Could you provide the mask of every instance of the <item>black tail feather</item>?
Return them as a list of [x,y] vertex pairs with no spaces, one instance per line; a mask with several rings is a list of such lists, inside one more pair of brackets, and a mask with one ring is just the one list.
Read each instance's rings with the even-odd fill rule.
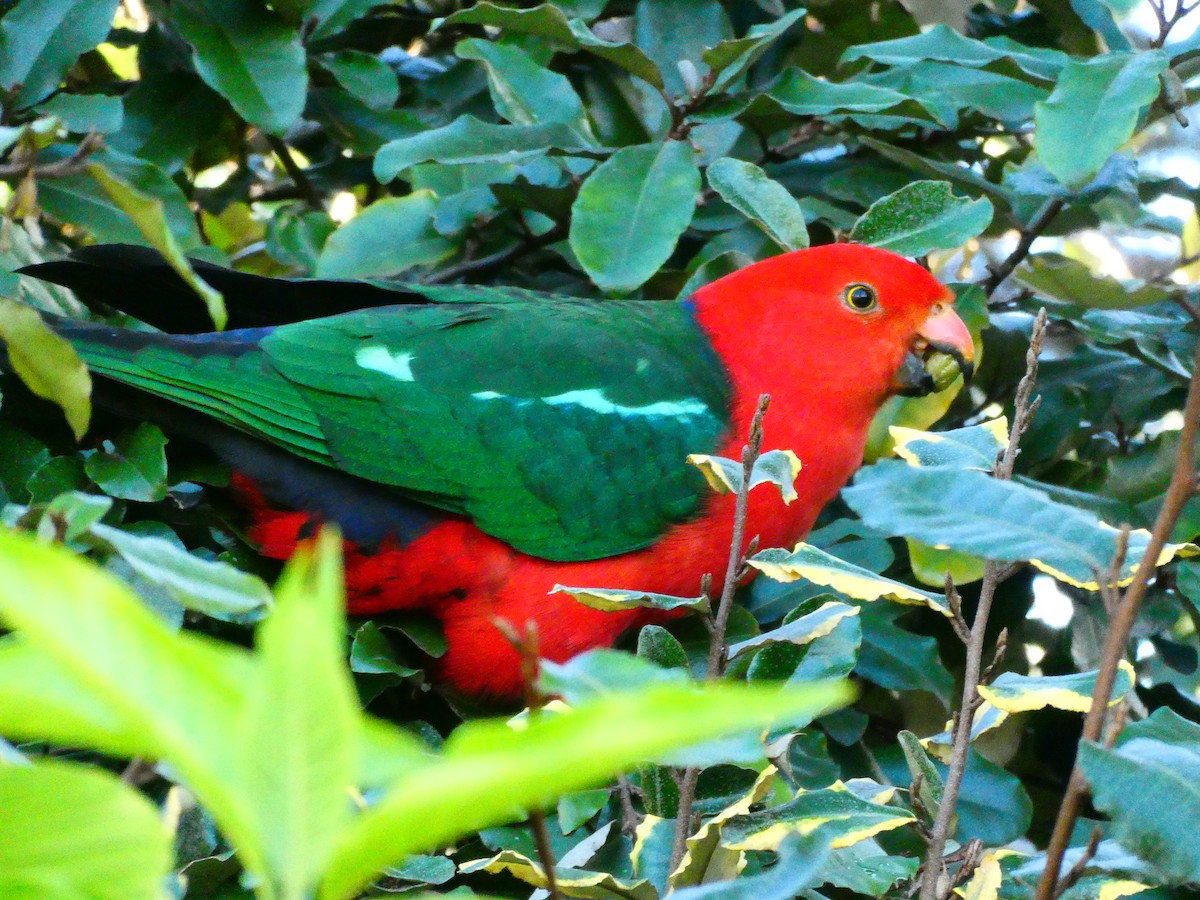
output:
[[[212,331],[212,322],[198,296],[155,249],[133,245],[111,244],[78,248],[66,259],[26,266],[18,272],[69,288],[91,309],[105,315],[116,309],[168,333],[195,334]],[[229,318],[228,329],[253,328],[285,324],[367,308],[430,302],[424,297],[399,286],[344,280],[274,278],[225,268],[200,260],[191,260],[198,276],[224,295]]]

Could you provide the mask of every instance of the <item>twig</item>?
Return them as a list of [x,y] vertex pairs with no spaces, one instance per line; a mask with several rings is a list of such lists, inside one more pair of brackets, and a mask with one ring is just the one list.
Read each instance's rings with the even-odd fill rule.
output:
[[1177,23],[1200,5],[1195,3],[1187,6],[1183,0],[1177,0],[1174,13],[1169,17],[1165,14],[1165,0],[1151,0],[1151,5],[1159,25],[1159,34],[1150,45],[1152,49],[1159,49],[1163,47],[1170,32]]
[[[91,155],[101,148],[103,140],[98,134],[88,133],[80,142],[75,151],[70,157],[51,163],[40,165],[35,164],[32,153],[7,164],[0,164],[0,180],[7,180],[23,178],[32,174],[35,179],[53,179],[69,177],[83,171]],[[18,155],[14,150],[14,159]]]
[[469,275],[476,275],[500,268],[513,261],[557,242],[567,236],[567,229],[565,225],[559,224],[540,235],[488,256],[466,261],[432,273],[422,280],[426,284],[444,284]]
[[[1110,622],[1089,710],[1084,723],[1081,741],[1098,742],[1103,732],[1108,706],[1119,665],[1160,555],[1186,503],[1196,492],[1196,473],[1194,465],[1197,431],[1200,426],[1200,341],[1198,341],[1184,411],[1184,420],[1172,477],[1141,561]],[[1087,789],[1083,774],[1076,762],[1046,853],[1046,865],[1036,893],[1037,900],[1054,900],[1063,856],[1066,850]]]
[[265,134],[267,142],[281,163],[303,199],[315,210],[322,210],[324,205],[320,196],[304,171],[298,164],[292,154],[291,150],[283,140],[276,136]]
[[626,837],[633,838],[641,819],[636,810],[633,803],[633,787],[628,778],[623,775],[618,777],[617,783],[622,813],[622,830]]
[[[733,529],[725,577],[716,613],[711,622],[706,677],[710,680],[719,678],[724,670],[727,652],[726,634],[737,584],[744,573],[746,556],[753,552],[756,540],[752,541],[748,553],[743,550],[751,473],[761,451],[762,435],[762,422],[770,402],[770,395],[764,394],[759,397],[758,405],[750,426],[748,443],[742,449],[743,478],[736,495]],[[680,864],[686,850],[686,841],[692,830],[692,815],[699,772],[699,767],[687,767],[678,778],[680,797],[670,867],[672,871]],[[711,581],[704,584],[704,590],[707,595]]]
[[989,298],[1004,281],[1027,256],[1033,243],[1046,229],[1066,205],[1066,199],[1057,198],[1049,201],[1044,205],[1029,225],[1021,230],[1017,246],[1001,263],[990,269],[991,273],[984,285],[986,293]]
[[[943,855],[950,832],[966,768],[971,734],[983,663],[983,654],[989,614],[1001,572],[1006,567],[990,559],[986,564],[978,603],[969,636],[963,689],[959,712],[954,723],[952,753],[941,802],[938,808],[923,866],[920,900],[939,900],[939,884],[944,867]],[[1021,438],[1039,404],[1031,398],[1036,379],[1039,355],[1046,322],[1046,310],[1041,310],[1035,320],[1026,359],[1026,372],[1017,389],[1014,406],[1014,414],[1008,444],[994,468],[994,478],[1011,481]]]
[[1082,854],[1064,877],[1061,883],[1056,890],[1056,897],[1059,896],[1075,884],[1082,876],[1094,856],[1103,836],[1103,829],[1098,825],[1093,827],[1086,845]]

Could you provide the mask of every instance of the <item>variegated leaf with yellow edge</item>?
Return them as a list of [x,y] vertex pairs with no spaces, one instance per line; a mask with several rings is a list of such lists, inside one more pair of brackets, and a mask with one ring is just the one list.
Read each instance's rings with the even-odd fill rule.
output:
[[[1011,714],[1042,709],[1048,706],[1066,711],[1086,713],[1090,710],[1092,692],[1098,672],[1091,671],[1058,676],[1027,676],[1009,672],[1001,675],[990,685],[981,685],[978,690],[984,701],[974,713],[970,740],[974,741],[982,734],[1002,725]],[[920,741],[928,753],[945,763],[949,762],[953,745],[952,723],[947,721],[946,730]],[[1121,660],[1109,705],[1115,705],[1132,689],[1136,676],[1131,663]]]
[[708,607],[711,601],[706,597],[681,597],[654,593],[596,588],[568,587],[557,583],[550,593],[565,593],[586,606],[604,611],[615,611],[636,608],[649,608],[667,611],[679,609],[688,609],[699,612]]
[[[580,900],[611,900],[614,896],[629,900],[658,900],[658,891],[647,881],[623,882],[611,874],[555,867],[555,877],[558,890],[562,895]],[[467,862],[458,867],[461,874],[469,874],[478,872],[507,873],[537,888],[548,888],[545,871],[540,864],[515,851],[505,850],[490,858]]]
[[927,606],[948,616],[950,611],[943,596],[916,588],[882,576],[832,555],[810,544],[801,542],[790,552],[776,548],[760,551],[746,562],[776,581],[787,582],[804,579],[819,585],[829,587],[851,598],[867,601],[885,599],[904,604]]
[[731,660],[745,653],[771,644],[786,643],[802,646],[829,634],[836,628],[838,624],[849,617],[858,615],[860,611],[858,607],[838,601],[828,601],[817,609],[765,633],[730,646],[727,657]]
[[998,455],[1008,445],[1008,419],[1002,416],[977,425],[941,432],[929,432],[901,426],[890,426],[889,432],[893,440],[895,454],[915,467],[944,467],[977,469],[990,472],[994,466]]
[[774,850],[790,834],[806,835],[827,824],[838,835],[830,842],[833,848],[849,846],[885,831],[901,827],[915,821],[913,814],[900,808],[877,804],[861,799],[838,783],[829,788],[818,790],[801,790],[793,800],[775,807],[735,818],[726,823],[722,841],[735,850]]
[[[1008,719],[1009,714],[984,701],[976,710],[973,717],[970,740],[974,741],[982,734],[1000,726]],[[921,739],[920,743],[930,755],[949,765],[952,754],[953,739],[952,722],[947,722],[945,731],[930,737]]]
[[955,893],[966,900],[997,900],[1002,880],[1002,873],[998,857],[993,853],[986,853],[965,886],[955,889]]
[[775,766],[769,765],[762,771],[749,791],[741,798],[704,823],[696,833],[687,839],[685,855],[670,876],[669,884],[672,889],[714,881],[734,878],[746,866],[745,852],[722,845],[722,827],[733,817],[750,813],[752,807],[766,799],[772,790],[778,771]]
[[[775,450],[762,453],[752,466],[749,487],[750,491],[763,483],[772,483],[778,487],[785,502],[789,504],[798,498],[793,484],[802,467],[801,461],[791,450]],[[736,493],[741,487],[744,470],[742,463],[725,457],[694,454],[687,456],[687,462],[699,469],[712,489],[719,493]]]
[[[1005,672],[989,685],[979,685],[979,693],[990,704],[1010,714],[1040,709],[1050,706],[1062,710],[1086,713],[1091,709],[1091,697],[1099,672],[1092,671],[1056,676],[1028,676]],[[1136,675],[1132,665],[1127,660],[1121,660],[1109,705],[1117,704],[1134,686]]]

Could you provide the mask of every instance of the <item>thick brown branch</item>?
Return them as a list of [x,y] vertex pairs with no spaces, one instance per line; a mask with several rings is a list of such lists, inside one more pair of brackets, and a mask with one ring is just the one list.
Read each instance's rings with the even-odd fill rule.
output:
[[[1200,342],[1198,342],[1184,410],[1184,419],[1173,474],[1149,541],[1132,581],[1126,589],[1110,622],[1089,712],[1085,720],[1081,740],[1098,742],[1103,732],[1108,706],[1119,665],[1162,551],[1185,505],[1196,492],[1195,448],[1200,420]],[[1087,787],[1081,771],[1076,763],[1047,850],[1045,869],[1038,887],[1037,900],[1054,900],[1057,894],[1059,872]]]

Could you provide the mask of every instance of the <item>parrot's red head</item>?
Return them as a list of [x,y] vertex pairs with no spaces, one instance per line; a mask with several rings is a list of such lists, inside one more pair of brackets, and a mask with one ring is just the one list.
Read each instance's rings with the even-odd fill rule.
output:
[[[970,333],[953,309],[954,294],[922,267],[892,252],[844,242],[791,252],[749,266],[700,289],[695,296],[699,320],[713,338],[741,389],[771,392],[775,385],[806,386],[809,398],[817,391],[838,395],[842,403],[874,409],[891,393],[924,394],[935,389],[934,378],[925,368],[924,361],[935,350],[949,355],[967,378],[971,373],[974,350]],[[723,334],[739,334],[738,341],[725,342]]]

